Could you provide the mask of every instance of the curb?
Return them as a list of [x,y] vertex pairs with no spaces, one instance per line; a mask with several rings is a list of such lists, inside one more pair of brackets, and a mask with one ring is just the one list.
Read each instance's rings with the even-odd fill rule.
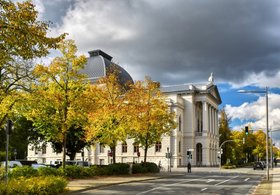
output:
[[86,187],[82,189],[76,190],[69,190],[69,187],[68,190],[67,194],[73,194],[86,191],[96,189],[112,186],[122,184],[137,182],[146,181],[154,180],[164,178],[169,178],[181,176],[184,176],[184,174],[176,174],[172,175],[156,176],[153,178],[143,179],[135,180],[120,182],[112,183],[108,184],[104,184],[97,186],[92,186]]

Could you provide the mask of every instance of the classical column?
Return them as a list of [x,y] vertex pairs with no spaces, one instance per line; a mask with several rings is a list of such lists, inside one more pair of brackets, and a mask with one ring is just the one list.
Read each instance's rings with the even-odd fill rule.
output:
[[208,112],[209,114],[208,109],[208,104],[205,100],[205,102],[203,102],[203,132],[205,132],[209,131],[209,123],[208,118],[209,120]]
[[215,134],[216,122],[216,110],[213,106],[213,132],[212,130],[213,136]]
[[219,133],[219,127],[218,114],[218,110],[216,110],[216,134],[218,137]]
[[211,105],[209,105],[209,133],[211,133],[212,129],[212,116]]

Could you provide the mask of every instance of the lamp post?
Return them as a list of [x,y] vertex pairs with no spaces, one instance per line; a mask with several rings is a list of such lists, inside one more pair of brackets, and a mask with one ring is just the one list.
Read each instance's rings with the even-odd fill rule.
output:
[[230,142],[234,142],[234,140],[227,140],[222,143],[221,144],[219,147],[220,155],[220,166],[219,167],[221,171],[222,159],[222,147],[225,143]]
[[268,135],[269,137],[268,130],[268,125],[269,127],[268,120],[268,87],[265,87],[265,90],[240,90],[237,92],[242,93],[254,93],[265,94],[266,98],[266,170],[267,180],[269,180],[269,164],[268,157],[269,159],[268,152]]
[[273,152],[272,141],[273,143],[272,134],[272,130],[270,127],[270,140],[271,138],[270,145],[270,160],[271,168],[273,171]]

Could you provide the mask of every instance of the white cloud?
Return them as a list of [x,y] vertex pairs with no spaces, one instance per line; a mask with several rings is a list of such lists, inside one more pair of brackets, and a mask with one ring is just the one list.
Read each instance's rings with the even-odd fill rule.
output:
[[[136,36],[137,31],[130,27],[132,26],[138,26],[131,20],[131,16],[128,10],[127,13],[120,13],[120,10],[114,8],[119,6],[117,1],[112,1],[111,6],[104,6],[103,1],[78,1],[73,9],[68,10],[67,14],[63,19],[62,25],[57,27],[55,30],[61,33],[65,32],[69,33],[69,37],[78,40],[78,44],[82,46],[83,51],[91,49],[96,46],[88,44],[91,44],[109,41],[115,42],[116,41],[122,41],[130,39]],[[124,15],[127,14],[127,17],[119,17]]]
[[39,15],[38,19],[41,20],[42,20],[45,12],[45,8],[43,3],[42,0],[33,0],[34,6],[35,4],[35,9],[38,11]]
[[[265,129],[266,127],[266,99],[264,96],[260,96],[256,101],[250,103],[246,102],[239,106],[235,107],[236,106],[227,105],[225,106],[225,110],[228,115],[232,120],[236,119],[240,119],[244,124],[244,121],[253,121],[249,124],[255,129]],[[268,102],[269,122],[269,128],[275,129],[279,129],[280,131],[280,95],[278,94],[269,94]],[[240,129],[240,126],[235,126],[237,127],[233,127],[233,129]]]

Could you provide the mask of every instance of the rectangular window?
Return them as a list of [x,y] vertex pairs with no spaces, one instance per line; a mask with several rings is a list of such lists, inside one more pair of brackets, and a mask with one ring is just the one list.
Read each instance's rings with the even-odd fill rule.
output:
[[138,144],[134,144],[134,153],[139,152],[139,145]]
[[125,142],[123,143],[122,144],[122,153],[127,153],[127,143]]
[[35,155],[37,155],[40,151],[40,149],[36,147],[35,148]]
[[178,152],[181,153],[181,141],[179,141],[178,145],[179,149],[178,147]]
[[99,153],[104,153],[104,146],[100,144],[99,147]]
[[45,144],[43,144],[42,147],[42,154],[46,154],[46,150],[47,148]]
[[155,152],[161,152],[161,146],[162,148],[161,142],[157,142],[155,145]]
[[181,121],[181,116],[180,114],[178,121],[179,119],[178,126],[179,131],[181,131],[182,122]]

